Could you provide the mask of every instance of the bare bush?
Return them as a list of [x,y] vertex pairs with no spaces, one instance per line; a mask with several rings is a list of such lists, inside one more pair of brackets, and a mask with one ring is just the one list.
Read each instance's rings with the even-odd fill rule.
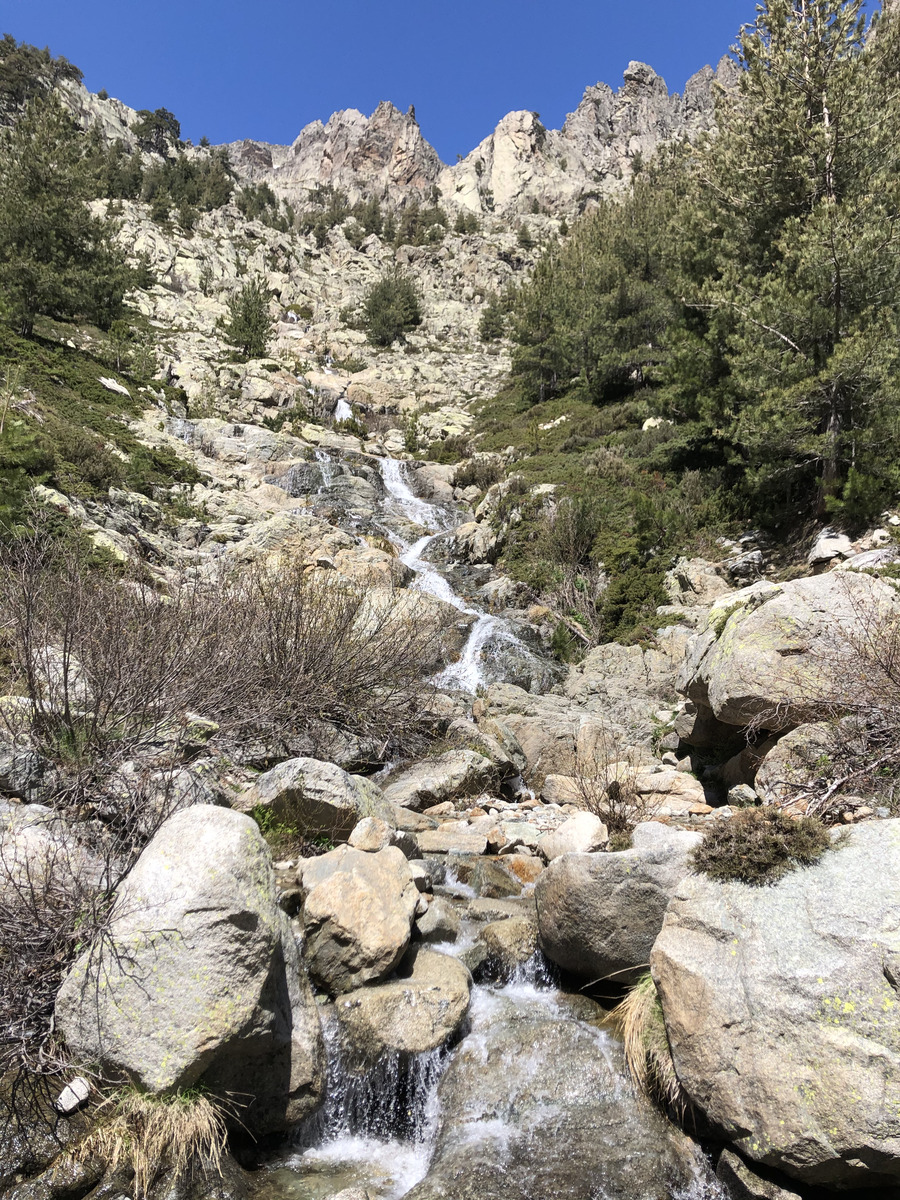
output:
[[[804,663],[803,681],[790,701],[791,725],[817,723],[830,727],[827,747],[814,763],[814,770],[790,772],[776,784],[784,797],[778,805],[802,809],[806,815],[833,818],[849,806],[842,798],[852,792],[897,810],[896,778],[900,757],[900,602],[879,605],[861,600],[848,585],[844,591],[850,618],[835,622],[828,636],[818,636]],[[787,712],[783,704],[758,715],[753,729],[785,729]]]
[[638,780],[642,767],[639,751],[632,747],[623,746],[611,730],[604,729],[590,751],[576,754],[574,778],[582,807],[596,816],[605,824],[610,836],[610,849],[620,850],[630,845],[632,831],[637,824],[653,819],[659,808],[659,802],[651,795],[641,794],[638,789]]
[[1,716],[14,736],[30,735],[48,756],[77,770],[88,764],[119,762],[176,743],[192,711],[220,725],[222,741],[259,740],[286,751],[298,734],[314,734],[325,726],[378,743],[387,754],[420,737],[422,706],[430,687],[425,678],[440,632],[432,622],[391,602],[374,603],[369,592],[336,576],[311,575],[299,564],[234,567],[213,580],[185,577],[172,583],[164,595],[137,574],[121,579],[88,569],[73,548],[37,534],[0,553],[0,614],[9,633],[9,688],[24,695],[25,704],[5,706]]

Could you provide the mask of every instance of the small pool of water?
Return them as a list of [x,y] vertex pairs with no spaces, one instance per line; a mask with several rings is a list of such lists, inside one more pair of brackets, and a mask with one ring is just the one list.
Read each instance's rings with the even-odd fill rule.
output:
[[255,1200],[328,1200],[347,1188],[364,1188],[374,1200],[398,1200],[426,1176],[431,1146],[350,1136],[343,1136],[282,1160],[278,1165],[265,1173],[255,1194]]

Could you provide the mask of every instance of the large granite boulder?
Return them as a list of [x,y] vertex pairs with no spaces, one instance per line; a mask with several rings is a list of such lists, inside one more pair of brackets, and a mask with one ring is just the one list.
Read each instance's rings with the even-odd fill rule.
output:
[[303,917],[306,934],[305,955],[311,977],[330,994],[337,995],[385,977],[398,965],[408,946],[419,895],[408,861],[400,849],[392,846],[373,853],[346,846],[305,862],[300,880],[305,894]]
[[692,1103],[743,1156],[807,1183],[843,1187],[900,1187],[900,820],[857,825],[839,837],[837,846],[812,867],[795,871],[770,888],[714,882],[700,875],[684,878],[673,897],[651,959],[678,1077]]
[[285,761],[261,775],[255,783],[241,798],[241,807],[249,811],[258,806],[271,810],[274,817],[297,823],[308,837],[326,836],[335,841],[347,839],[359,821],[367,817],[375,817],[394,825],[393,814],[377,785],[366,778],[349,774],[336,765],[305,757]]
[[824,702],[839,702],[847,683],[846,658],[854,659],[853,644],[862,643],[881,620],[900,614],[900,597],[890,583],[869,575],[846,571],[797,580],[779,585],[762,581],[723,598],[712,606],[705,627],[693,641],[678,678],[678,688],[691,700],[710,709],[722,723],[743,727],[760,718],[771,729],[786,729],[804,722]]
[[688,856],[701,839],[699,834],[672,830],[658,822],[647,822],[635,828],[632,848],[618,853],[566,854],[552,861],[535,885],[541,949],[552,962],[590,981],[613,976],[620,983],[635,981],[647,964],[652,946],[660,930],[668,902],[689,869]]
[[194,806],[169,818],[154,837],[117,893],[107,936],[75,962],[57,997],[56,1023],[73,1055],[114,1075],[123,1073],[148,1092],[167,1093],[201,1084],[248,1098],[239,1120],[256,1134],[284,1129],[313,1110],[321,1099],[324,1083],[324,1052],[317,1010],[300,964],[292,930],[278,904],[270,854],[256,825],[244,815],[220,807]]
[[455,749],[433,758],[424,760],[392,777],[385,788],[385,797],[390,803],[420,811],[438,803],[478,794],[491,786],[501,777],[501,772],[490,758],[476,751],[467,749]]
[[356,1055],[364,1061],[374,1063],[385,1051],[418,1054],[430,1052],[448,1043],[459,1031],[468,1009],[471,978],[469,971],[459,960],[431,950],[418,948],[408,953],[397,972],[398,978],[352,991],[341,996],[336,1002],[335,1009],[343,1033]]

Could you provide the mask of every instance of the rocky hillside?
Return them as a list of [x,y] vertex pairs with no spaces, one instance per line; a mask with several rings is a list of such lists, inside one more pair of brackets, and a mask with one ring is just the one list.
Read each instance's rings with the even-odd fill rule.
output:
[[[369,118],[356,110],[345,110],[306,126],[289,147],[249,139],[228,145],[231,160],[242,180],[268,183],[279,195],[301,210],[313,190],[330,185],[345,192],[351,203],[375,197],[391,206],[439,202],[450,210],[504,218],[540,211],[563,217],[583,210],[595,197],[621,190],[630,180],[636,163],[648,161],[661,146],[681,138],[694,138],[713,127],[716,94],[733,84],[736,70],[731,59],[723,58],[715,70],[707,65],[687,82],[683,95],[669,92],[664,80],[648,65],[631,61],[618,91],[601,82],[587,88],[576,110],[568,115],[561,130],[547,130],[534,112],[510,112],[482,142],[456,164],[445,165],[421,133],[413,111],[402,113],[385,100]],[[84,126],[96,124],[108,140],[120,140],[129,151],[137,144],[132,129],[136,114],[118,99],[100,99],[73,82],[65,86],[70,105]]]

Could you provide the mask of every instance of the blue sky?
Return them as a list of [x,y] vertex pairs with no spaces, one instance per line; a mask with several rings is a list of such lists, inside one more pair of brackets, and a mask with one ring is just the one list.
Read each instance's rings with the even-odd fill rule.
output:
[[447,163],[469,152],[511,109],[535,109],[549,127],[557,127],[577,105],[586,86],[602,80],[617,88],[629,59],[648,61],[676,92],[704,63],[714,64],[733,42],[741,23],[754,20],[755,0],[497,0],[322,0],[315,4],[301,0],[1,0],[0,31],[51,49],[79,65],[91,90],[106,89],[135,108],[167,107],[181,120],[183,137],[223,142],[248,137],[289,144],[306,123],[345,107],[370,113],[382,98],[405,110],[413,103],[423,133]]

